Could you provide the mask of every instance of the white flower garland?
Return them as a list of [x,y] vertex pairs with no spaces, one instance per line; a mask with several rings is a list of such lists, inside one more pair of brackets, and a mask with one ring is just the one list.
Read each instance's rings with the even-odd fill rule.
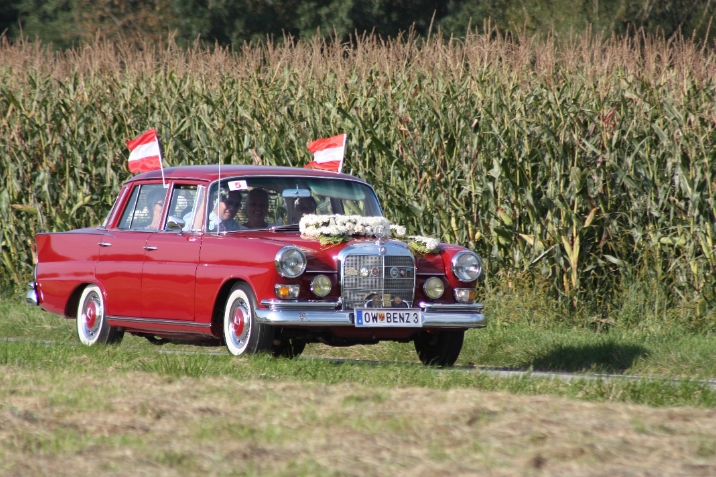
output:
[[[407,229],[403,226],[391,224],[388,220],[382,217],[366,217],[354,215],[320,215],[310,214],[302,217],[299,223],[299,229],[302,235],[319,240],[322,245],[333,245],[341,243],[347,240],[352,236],[372,236],[377,234],[382,230],[386,236],[391,235],[398,237],[404,237]],[[421,236],[407,236],[407,244],[411,251],[418,254],[438,253],[440,249],[438,240],[434,238]]]
[[319,238],[322,236],[371,236],[381,229],[386,231],[390,230],[390,222],[386,219],[382,217],[366,217],[354,215],[318,215],[310,214],[302,217],[299,223],[299,229],[303,235],[314,238]]
[[409,236],[408,238],[410,241],[408,243],[409,248],[415,253],[421,254],[432,253],[437,253],[439,250],[439,242],[436,238],[421,236]]

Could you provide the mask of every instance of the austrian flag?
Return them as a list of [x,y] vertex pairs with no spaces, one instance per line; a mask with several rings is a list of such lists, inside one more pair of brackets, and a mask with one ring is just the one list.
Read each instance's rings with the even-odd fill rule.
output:
[[336,172],[341,172],[344,155],[346,139],[346,133],[328,138],[320,139],[307,144],[308,150],[314,154],[314,160],[305,166],[305,168],[321,169]]
[[133,140],[127,141],[126,144],[131,151],[128,164],[130,172],[135,173],[162,169],[161,153],[156,130],[152,128]]

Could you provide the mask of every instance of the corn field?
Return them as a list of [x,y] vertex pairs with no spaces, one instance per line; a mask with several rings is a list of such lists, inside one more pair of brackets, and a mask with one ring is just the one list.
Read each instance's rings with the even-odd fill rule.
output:
[[374,184],[388,219],[417,233],[468,246],[486,258],[489,277],[534,275],[547,282],[551,296],[576,308],[585,303],[597,310],[607,309],[629,280],[644,275],[669,289],[669,303],[695,303],[693,321],[714,309],[716,189],[716,53],[684,39],[668,42],[658,37],[602,38],[586,35],[562,42],[474,34],[459,42],[439,37],[388,41],[373,37],[358,38],[350,45],[318,40],[247,46],[239,51],[148,45],[141,47],[101,42],[79,50],[57,53],[33,43],[0,44],[0,190],[1,286],[18,289],[31,277],[33,263],[33,235],[40,231],[59,231],[100,224],[122,183],[129,178],[125,141],[154,126],[158,129],[166,165],[218,163],[302,166],[311,160],[305,143],[345,131],[348,137],[344,170]]

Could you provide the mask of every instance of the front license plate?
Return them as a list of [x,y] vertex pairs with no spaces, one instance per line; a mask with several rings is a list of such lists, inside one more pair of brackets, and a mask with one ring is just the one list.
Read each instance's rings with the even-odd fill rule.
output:
[[422,327],[422,314],[420,309],[355,309],[355,327]]

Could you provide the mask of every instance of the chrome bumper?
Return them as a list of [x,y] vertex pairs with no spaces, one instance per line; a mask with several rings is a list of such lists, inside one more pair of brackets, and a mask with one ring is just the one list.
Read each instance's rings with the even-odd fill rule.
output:
[[35,282],[29,282],[30,289],[26,295],[26,304],[33,306],[39,306],[39,297],[36,288]]
[[[256,310],[257,322],[277,326],[322,326],[326,327],[341,326],[354,326],[354,312],[339,309],[341,302],[301,302],[278,300],[262,300],[261,305],[268,308]],[[483,305],[478,303],[469,305],[461,304],[438,304],[421,302],[417,305],[423,311],[423,328],[481,328],[486,326],[486,319],[483,313]]]

